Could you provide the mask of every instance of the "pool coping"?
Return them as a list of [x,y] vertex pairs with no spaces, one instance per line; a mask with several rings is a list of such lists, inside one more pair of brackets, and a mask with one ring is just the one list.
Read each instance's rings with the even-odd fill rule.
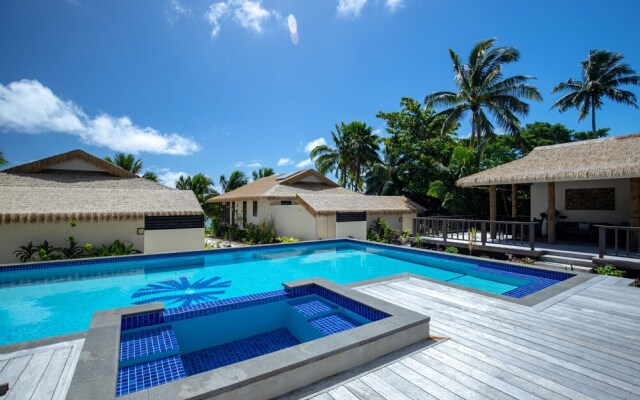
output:
[[383,355],[428,338],[430,317],[406,309],[320,278],[311,278],[282,284],[289,290],[315,285],[382,312],[387,313],[389,317],[349,330],[234,364],[115,398],[122,316],[141,314],[163,310],[163,303],[157,303],[102,311],[95,314],[84,344],[67,396],[67,400],[102,399],[136,400],[141,399],[177,399],[214,398],[219,396],[237,398],[270,398],[281,395],[332,375],[371,361]]

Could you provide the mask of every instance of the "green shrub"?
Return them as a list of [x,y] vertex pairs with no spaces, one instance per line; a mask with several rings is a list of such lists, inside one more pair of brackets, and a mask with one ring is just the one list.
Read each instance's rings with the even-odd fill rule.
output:
[[39,247],[34,245],[31,240],[27,245],[21,246],[13,253],[18,260],[22,262],[27,262],[32,261],[34,256],[39,253]]
[[142,253],[138,250],[133,248],[133,243],[119,240],[115,240],[111,245],[104,245],[99,249],[95,251],[94,255],[99,257],[104,256],[119,256],[124,255],[137,254]]
[[276,242],[281,243],[296,243],[300,241],[300,239],[293,237],[288,237],[284,236],[286,237],[278,237],[276,238]]
[[424,248],[425,246],[425,245],[420,236],[421,235],[416,234],[413,241],[414,247],[419,248]]
[[444,249],[444,252],[454,254],[458,254],[459,252],[458,248],[457,248],[453,246],[449,246]]
[[259,225],[253,224],[248,224],[245,230],[244,235],[244,241],[249,244],[268,244],[276,242],[276,233],[275,226],[273,220],[268,221],[262,221]]
[[614,265],[610,264],[605,265],[598,266],[593,270],[597,273],[595,274],[610,276],[619,277],[623,277],[624,275],[624,271],[620,270],[617,269]]

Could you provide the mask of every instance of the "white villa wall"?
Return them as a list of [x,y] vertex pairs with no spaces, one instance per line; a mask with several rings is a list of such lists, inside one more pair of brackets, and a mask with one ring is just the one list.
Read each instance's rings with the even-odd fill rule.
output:
[[405,230],[413,231],[413,218],[417,216],[417,213],[399,214],[375,214],[367,213],[367,228],[369,228],[374,220],[380,217],[381,218],[389,223],[392,229],[400,230],[404,231]]
[[278,236],[288,236],[298,238],[302,240],[316,240],[316,218],[307,212],[302,206],[296,205],[271,205],[270,208],[276,227],[276,232]]
[[35,245],[41,244],[44,240],[48,240],[50,244],[57,247],[65,244],[65,238],[73,234],[80,244],[91,243],[96,247],[106,244],[110,244],[117,239],[134,243],[134,248],[145,251],[144,235],[137,235],[137,228],[144,228],[144,220],[83,222],[79,222],[75,228],[71,228],[68,222],[22,223],[0,224],[0,263],[11,263],[18,262],[13,253],[19,246],[28,244],[30,240]]
[[[560,211],[561,215],[567,216],[566,221],[579,222],[602,223],[609,223],[617,225],[621,223],[628,223],[630,219],[630,184],[629,179],[613,179],[611,180],[602,180],[559,182],[555,183],[556,203],[556,209]],[[580,189],[603,188],[609,188],[611,187],[615,188],[615,210],[566,210],[565,205],[565,189]],[[531,187],[531,217],[540,218],[540,213],[547,211],[547,183],[534,183]]]
[[202,250],[204,246],[204,228],[191,228],[187,229],[148,230],[144,231],[144,251],[146,254],[168,252],[198,250]]
[[354,238],[359,239],[366,240],[367,225],[367,221],[356,221],[352,222],[338,222],[335,224],[336,234],[336,238]]

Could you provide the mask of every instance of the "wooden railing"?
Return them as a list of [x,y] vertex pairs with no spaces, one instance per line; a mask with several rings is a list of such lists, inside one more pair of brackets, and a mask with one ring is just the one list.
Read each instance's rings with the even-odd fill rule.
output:
[[416,235],[424,236],[434,238],[440,238],[445,243],[449,240],[459,240],[478,243],[485,245],[488,243],[494,243],[519,246],[529,246],[533,252],[535,249],[535,222],[497,221],[435,217],[419,217],[413,219],[413,230]]
[[[640,257],[640,227],[609,226],[607,225],[595,225],[599,230],[599,258],[603,258],[606,254],[615,256],[636,258]],[[612,251],[609,251],[608,243],[612,243]],[[619,246],[621,241],[624,246]]]

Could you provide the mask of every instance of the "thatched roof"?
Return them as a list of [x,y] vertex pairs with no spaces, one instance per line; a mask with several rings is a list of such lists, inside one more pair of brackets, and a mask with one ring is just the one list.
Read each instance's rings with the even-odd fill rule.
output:
[[[87,221],[139,219],[145,216],[195,215],[202,215],[203,211],[192,191],[179,191],[139,177],[134,174],[120,172],[121,168],[114,170],[108,162],[104,171],[98,158],[81,151],[64,153],[63,159],[54,157],[19,166],[0,172],[0,224],[25,222],[68,221],[72,220]],[[81,160],[98,168],[92,171],[48,169],[48,167],[74,160]],[[70,154],[79,157],[74,159]]]
[[339,212],[346,212],[365,211],[373,214],[380,213],[388,214],[393,213],[397,214],[419,212],[425,209],[419,205],[403,196],[368,196],[343,188],[314,170],[308,169],[287,174],[275,175],[260,179],[228,193],[209,199],[208,202],[217,203],[235,201],[260,200],[295,200],[308,210],[313,215],[327,215]]
[[493,185],[533,183],[538,182],[552,182],[586,180],[613,179],[640,177],[640,134],[538,147],[523,158],[458,180],[456,184],[462,187],[471,187]]
[[230,192],[215,197],[208,200],[208,202],[215,203],[244,200],[258,200],[262,199],[275,200],[293,200],[298,193],[313,193],[317,192],[330,193],[352,193],[352,192],[339,186],[334,182],[328,179],[321,174],[314,170],[303,170],[287,174],[279,174],[270,176],[257,180]]
[[75,160],[81,160],[96,167],[101,170],[113,176],[129,178],[134,178],[138,176],[105,160],[92,155],[82,150],[77,149],[68,152],[49,157],[24,164],[7,169],[2,172],[11,173],[23,173],[27,174],[34,173],[38,173],[64,163]]
[[394,214],[417,213],[425,210],[422,206],[403,196],[373,196],[354,193],[350,195],[340,194],[317,194],[299,194],[296,199],[307,211],[313,215],[330,215],[340,212],[366,212],[370,214]]

